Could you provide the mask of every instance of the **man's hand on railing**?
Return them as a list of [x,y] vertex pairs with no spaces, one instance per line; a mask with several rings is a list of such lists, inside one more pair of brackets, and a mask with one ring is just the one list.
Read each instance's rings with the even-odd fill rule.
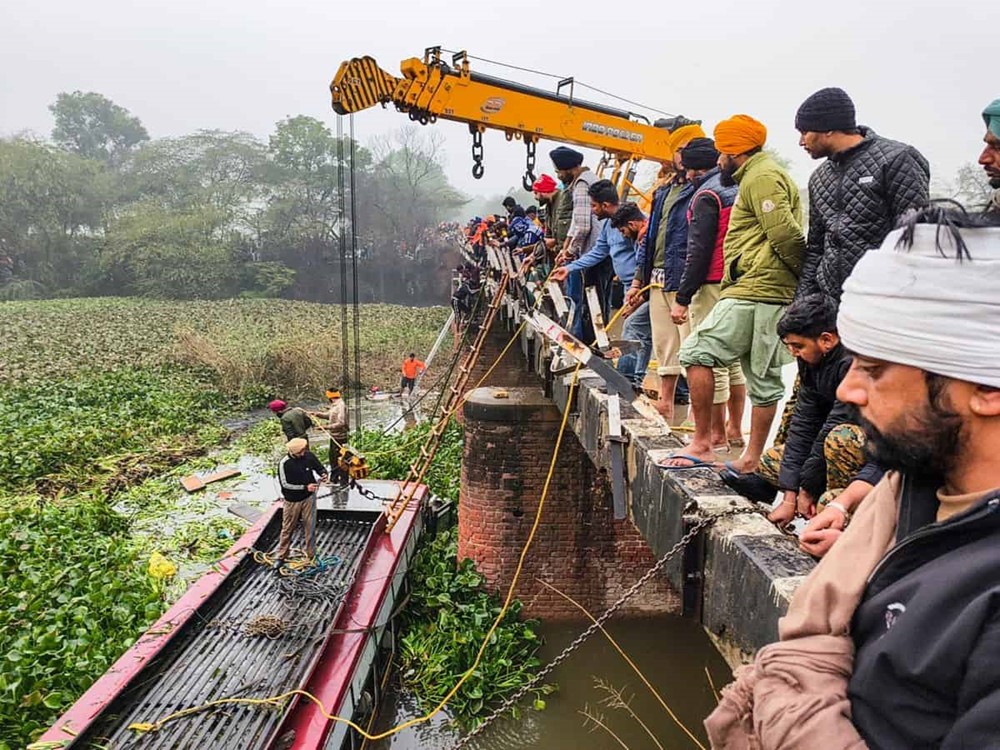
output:
[[564,281],[568,276],[570,272],[566,265],[553,270],[549,276],[549,280],[559,282]]

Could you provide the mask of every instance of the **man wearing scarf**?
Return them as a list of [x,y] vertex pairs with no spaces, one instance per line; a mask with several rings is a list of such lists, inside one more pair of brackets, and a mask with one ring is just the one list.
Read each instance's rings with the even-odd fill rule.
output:
[[928,208],[861,258],[845,285],[837,323],[844,345],[854,353],[852,366],[838,389],[837,398],[858,407],[871,458],[892,471],[872,490],[836,544],[797,591],[779,627],[779,641],[760,650],[753,665],[741,669],[705,725],[713,748],[861,750],[865,748],[996,748],[1000,732],[1000,413],[1000,332],[1000,219]]
[[739,187],[724,243],[724,272],[720,299],[696,331],[692,332],[680,349],[679,361],[687,370],[696,433],[686,450],[665,460],[664,468],[682,468],[716,461],[711,439],[714,369],[739,361],[747,383],[747,392],[752,405],[750,440],[740,458],[726,464],[731,471],[741,474],[756,471],[779,401],[785,393],[780,368],[791,361],[776,332],[777,321],[794,296],[805,248],[799,192],[792,178],[763,150],[767,132],[765,125],[742,113],[719,123],[714,131],[723,185],[737,183]]
[[983,116],[987,129],[984,139],[985,146],[979,158],[979,164],[983,166],[989,180],[990,185],[995,189],[990,202],[986,209],[989,212],[1000,212],[1000,99],[996,99],[984,109]]

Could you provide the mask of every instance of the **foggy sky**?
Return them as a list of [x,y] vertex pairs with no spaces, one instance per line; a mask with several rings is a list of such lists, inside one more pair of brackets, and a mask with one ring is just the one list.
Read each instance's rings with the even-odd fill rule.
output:
[[[47,107],[60,91],[99,91],[141,118],[152,137],[181,135],[202,128],[246,130],[266,139],[277,119],[305,113],[336,127],[327,86],[342,59],[368,54],[397,76],[399,61],[434,44],[579,80],[665,111],[703,119],[708,130],[720,119],[739,111],[753,115],[769,126],[769,144],[794,161],[794,177],[803,185],[815,165],[799,148],[792,120],[798,104],[818,87],[843,86],[856,102],[859,120],[881,134],[914,144],[930,159],[935,178],[950,180],[959,165],[977,160],[984,131],[979,112],[1000,93],[996,56],[1000,43],[1000,4],[993,2],[862,1],[722,0],[703,2],[502,2],[422,0],[327,1],[207,0],[134,1],[0,0],[0,135],[29,130],[47,136],[53,124]],[[484,136],[486,177],[478,182],[471,177],[470,136],[463,125],[442,121],[432,126],[444,136],[451,182],[467,193],[496,193],[518,184],[524,169],[524,147],[492,132]],[[409,124],[399,112],[373,109],[355,116],[356,134],[362,141]],[[475,63],[477,70],[550,89],[552,80]],[[537,172],[551,171],[542,142]],[[585,98],[618,104],[588,91]]]

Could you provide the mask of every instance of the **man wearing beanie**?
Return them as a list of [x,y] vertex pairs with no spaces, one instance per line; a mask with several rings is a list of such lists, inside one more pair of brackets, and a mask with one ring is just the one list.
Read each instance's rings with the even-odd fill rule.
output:
[[715,129],[715,145],[719,152],[720,184],[739,184],[739,193],[732,208],[723,250],[724,273],[719,301],[681,347],[679,361],[687,370],[695,434],[686,451],[664,461],[665,468],[681,468],[714,461],[711,439],[714,369],[740,361],[752,407],[750,438],[741,457],[726,466],[737,474],[756,471],[779,401],[785,393],[780,369],[791,360],[776,333],[777,321],[793,297],[801,268],[805,245],[800,197],[794,181],[764,150],[767,128],[754,118],[740,114],[719,123]]
[[276,556],[276,568],[280,568],[288,554],[293,534],[298,524],[302,523],[307,559],[315,558],[315,493],[318,487],[317,480],[325,481],[328,477],[326,470],[314,454],[310,452],[307,441],[302,438],[294,438],[286,443],[287,454],[278,463],[278,476],[282,494],[282,524]]
[[995,189],[991,200],[986,208],[987,212],[1000,212],[1000,99],[995,99],[983,112],[983,118],[987,129],[984,138],[985,146],[979,158],[979,164],[983,166],[989,180],[990,185]]
[[[692,331],[697,329],[719,300],[723,275],[723,248],[731,211],[737,195],[736,186],[722,186],[720,170],[717,165],[719,154],[712,139],[696,138],[680,151],[681,164],[694,191],[686,217],[689,224],[685,267],[671,312],[672,321],[678,325],[689,323]],[[713,370],[715,387],[712,412],[711,441],[714,449],[721,450],[743,446],[742,424],[746,395],[746,383],[739,361]]]
[[827,159],[811,176],[809,182],[809,227],[806,258],[797,295],[802,296],[821,292],[839,301],[844,282],[866,250],[877,247],[905,213],[927,204],[929,196],[929,166],[927,160],[912,146],[878,136],[868,128],[857,125],[853,100],[840,88],[823,88],[807,98],[796,112],[795,127],[800,133],[800,144],[813,159]]
[[[589,168],[583,165],[583,153],[561,145],[549,152],[558,179],[564,184],[563,198],[558,204],[555,220],[557,225],[566,224],[566,234],[562,245],[557,247],[558,254],[555,261],[557,265],[581,256],[592,248],[598,239],[599,229],[597,219],[592,213],[588,191],[590,186],[598,178]],[[566,294],[574,303],[576,310],[571,331],[573,335],[589,344],[593,339],[593,330],[584,301],[584,282],[582,273],[573,273],[566,282]]]
[[[679,150],[693,139],[705,136],[699,122],[681,118],[675,120],[669,141],[672,156],[662,164],[669,179],[654,192],[646,237],[639,245],[637,253],[637,273],[626,296],[626,305],[633,305],[640,289],[650,284],[657,284],[661,287],[649,290],[649,309],[654,356],[657,361],[657,374],[659,378],[657,409],[668,420],[673,418],[675,393],[681,370],[677,357],[682,342],[688,331],[688,325],[677,326],[670,317],[670,311],[683,269],[687,233],[686,208],[693,191],[688,184],[680,163]],[[684,204],[678,211],[673,210],[682,199]]]

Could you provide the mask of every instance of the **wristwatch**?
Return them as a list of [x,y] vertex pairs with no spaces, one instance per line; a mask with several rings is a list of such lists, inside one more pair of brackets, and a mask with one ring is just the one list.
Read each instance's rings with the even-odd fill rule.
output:
[[850,522],[852,515],[848,509],[841,503],[837,501],[831,501],[826,504],[828,507],[832,507],[840,511],[844,515],[845,521],[845,529]]

